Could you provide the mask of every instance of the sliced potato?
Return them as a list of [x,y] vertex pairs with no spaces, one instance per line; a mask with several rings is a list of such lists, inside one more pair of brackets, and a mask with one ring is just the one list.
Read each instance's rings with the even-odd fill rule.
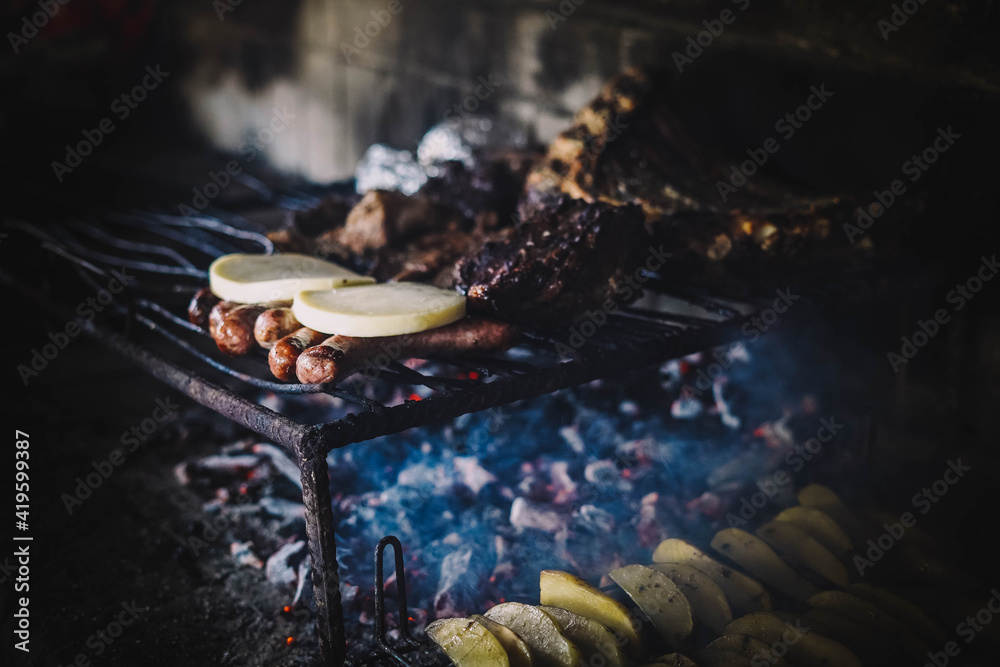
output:
[[769,546],[760,539],[742,530],[734,528],[727,528],[717,533],[711,543],[713,549],[729,558],[762,580],[790,597],[800,600],[804,600],[819,591],[815,587],[797,574],[783,561],[779,558]]
[[827,487],[819,484],[812,484],[799,491],[797,498],[801,505],[822,511],[833,519],[842,527],[856,547],[864,544],[867,538],[868,531],[860,518],[849,508],[843,502],[836,493]]
[[506,667],[510,665],[507,654],[498,639],[480,623],[474,620],[465,618],[453,618],[434,621],[426,627],[426,634],[440,647],[457,667]]
[[750,658],[724,648],[718,648],[706,647],[694,653],[700,664],[706,667],[753,667],[753,663]]
[[830,517],[819,510],[799,505],[785,509],[775,517],[775,521],[786,521],[797,525],[817,540],[838,557],[842,557],[852,549],[852,542],[842,528]]
[[637,650],[640,645],[638,629],[633,623],[632,616],[625,606],[578,578],[566,572],[554,570],[543,570],[540,575],[540,601],[542,605],[559,607],[601,623],[615,633],[622,635],[633,649]]
[[662,541],[654,552],[652,558],[655,563],[675,563],[688,565],[708,575],[723,591],[731,606],[742,612],[769,611],[772,607],[770,597],[765,588],[757,581],[733,569],[718,562],[692,545],[682,540],[672,538]]
[[760,664],[762,662],[777,667],[789,667],[784,658],[771,653],[771,646],[756,637],[744,634],[725,634],[709,643],[707,648],[723,649],[734,652]]
[[787,623],[774,614],[766,612],[756,612],[734,620],[726,629],[726,634],[745,634],[753,636],[769,645],[771,658],[787,653],[789,663],[798,667],[860,667],[861,663],[853,652],[838,642],[815,632],[801,624]]
[[699,667],[699,665],[686,656],[679,653],[672,653],[661,656],[643,667]]
[[330,290],[300,291],[294,298],[292,312],[302,325],[323,333],[360,337],[376,337],[408,334],[444,326],[465,317],[466,300],[464,296],[452,290],[447,290],[423,284],[402,282],[360,286]]
[[894,641],[904,652],[918,660],[923,660],[932,649],[927,643],[896,618],[861,598],[842,591],[824,591],[810,597],[807,601],[811,606],[831,608],[859,621],[875,627],[880,633]]
[[866,661],[878,664],[892,664],[906,660],[897,650],[891,639],[882,636],[872,628],[832,608],[814,607],[799,617],[804,625],[816,632],[842,643],[857,654],[865,656]]
[[984,584],[943,556],[931,550],[925,545],[917,543],[906,543],[905,536],[897,551],[901,557],[899,562],[918,579],[933,586],[958,589],[974,594],[983,589]]
[[609,573],[609,577],[622,588],[645,614],[664,639],[675,648],[682,647],[693,631],[693,618],[691,606],[688,601],[671,579],[661,572],[642,565],[634,564],[618,568]]
[[210,290],[220,299],[242,303],[257,303],[292,300],[300,290],[322,290],[353,285],[371,284],[375,282],[373,278],[357,274],[345,268],[309,255],[289,253],[270,255],[244,254],[227,254],[213,261],[209,268]]
[[515,632],[507,627],[481,615],[475,614],[469,618],[478,622],[493,634],[501,644],[508,656],[510,667],[532,667],[533,661],[531,650],[527,643]]
[[667,575],[682,592],[690,604],[696,618],[716,634],[721,634],[728,623],[732,621],[732,614],[724,592],[709,576],[690,565],[678,563],[653,563],[650,567]]
[[864,583],[856,583],[847,587],[847,592],[867,601],[908,625],[919,635],[925,637],[934,645],[944,644],[948,639],[948,635],[939,624],[932,620],[914,603],[898,595],[880,587]]
[[[599,662],[610,667],[625,667],[628,661],[614,634],[606,627],[598,622],[562,608],[542,605],[538,607],[555,619],[561,627],[563,635],[576,644],[587,658],[587,664],[595,664]],[[603,661],[593,656],[603,656]]]
[[[876,534],[869,534],[869,537],[875,537],[885,531],[885,525],[898,523],[901,515],[882,510],[867,510],[862,513],[872,523],[872,531]],[[905,532],[899,540],[904,543],[919,543],[923,545],[934,545],[934,540],[923,530],[917,526],[906,527]]]
[[796,524],[785,521],[774,521],[763,525],[756,531],[757,535],[775,549],[791,557],[800,565],[812,570],[829,581],[841,587],[846,587],[849,583],[848,572],[844,565],[824,546]]
[[514,631],[530,648],[534,663],[540,667],[578,667],[582,655],[576,645],[563,636],[556,621],[540,609],[522,603],[508,602],[496,606],[487,611],[484,616]]

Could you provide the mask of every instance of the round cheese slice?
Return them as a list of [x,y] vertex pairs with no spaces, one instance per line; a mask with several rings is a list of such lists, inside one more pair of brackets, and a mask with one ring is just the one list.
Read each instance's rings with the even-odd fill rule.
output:
[[459,293],[422,284],[403,282],[362,286],[339,289],[303,291],[296,295],[292,308],[295,318],[305,326],[324,333],[361,337],[372,337],[408,334],[439,327],[456,321],[465,316],[465,297]]
[[352,285],[375,283],[373,278],[362,276],[336,264],[308,255],[292,253],[283,253],[274,255],[230,254],[217,259],[210,265],[210,290],[220,299],[242,303],[261,303],[271,301],[292,300],[299,291],[336,288]]

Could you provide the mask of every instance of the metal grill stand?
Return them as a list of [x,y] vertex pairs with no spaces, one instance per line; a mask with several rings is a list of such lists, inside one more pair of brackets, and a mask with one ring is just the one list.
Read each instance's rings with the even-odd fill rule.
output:
[[[100,289],[94,275],[110,278],[111,269],[125,267],[144,276],[125,291],[125,303],[117,308],[125,334],[93,321],[80,323],[86,334],[188,397],[274,442],[292,454],[300,469],[317,618],[317,631],[324,664],[338,667],[346,663],[345,625],[342,610],[327,456],[333,449],[599,379],[620,375],[740,339],[742,326],[752,319],[698,290],[675,289],[653,275],[646,287],[670,293],[715,313],[711,318],[622,308],[571,360],[551,363],[551,346],[566,339],[563,332],[528,332],[523,345],[548,352],[549,363],[538,365],[501,356],[442,360],[448,364],[481,375],[479,382],[423,374],[395,362],[380,375],[380,381],[429,387],[433,394],[422,400],[387,406],[349,390],[325,385],[286,384],[267,380],[266,360],[258,360],[258,374],[248,373],[198,350],[194,339],[208,334],[161,304],[157,298],[192,292],[208,278],[189,255],[198,254],[204,264],[220,254],[241,251],[246,242],[257,243],[264,252],[274,251],[266,237],[209,218],[193,220],[160,215],[111,216],[97,224],[73,223],[53,231],[15,222],[7,226],[35,237],[44,249],[67,261],[87,285]],[[164,357],[140,342],[140,334],[164,340],[204,365],[254,389],[289,394],[326,393],[359,405],[361,409],[336,421],[312,425],[303,424],[241,396]],[[377,646],[374,657],[405,665],[399,654],[419,646],[407,629],[401,544],[389,536],[376,549]],[[782,322],[809,316],[816,311],[808,305],[850,302],[870,296],[866,275],[854,278],[842,272],[836,280],[794,287],[804,302]],[[396,650],[385,639],[381,554],[388,543],[394,547],[400,600],[403,646]],[[0,269],[0,281],[66,321],[76,317],[72,310]],[[144,242],[126,240],[118,234],[137,231],[150,238]],[[90,247],[99,241],[110,248],[98,251]],[[117,234],[104,230],[104,224],[116,225]],[[773,284],[766,292],[773,298]]]

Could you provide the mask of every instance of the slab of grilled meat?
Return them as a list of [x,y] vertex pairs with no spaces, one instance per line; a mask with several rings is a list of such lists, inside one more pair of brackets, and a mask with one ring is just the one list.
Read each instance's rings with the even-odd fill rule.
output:
[[642,208],[647,229],[655,238],[671,244],[680,257],[688,253],[711,261],[757,254],[792,256],[809,244],[827,237],[832,221],[854,220],[851,213],[856,205],[842,197],[814,198],[790,193],[786,186],[775,184],[764,175],[756,175],[723,202],[716,183],[727,182],[731,162],[715,157],[709,158],[701,145],[693,141],[671,102],[671,87],[668,76],[634,68],[612,79],[591,103],[576,113],[573,124],[550,144],[547,154],[527,177],[526,200],[559,193],[590,202],[605,202],[613,205],[636,204]]
[[627,276],[635,272],[647,254],[648,238],[642,226],[642,210],[637,206],[614,207],[602,202],[590,203],[564,196],[535,201],[522,209],[523,219],[518,227],[506,230],[502,238],[486,242],[478,254],[462,260],[457,267],[457,287],[467,294],[470,311],[506,320],[540,324],[567,321],[592,308],[601,308],[611,298],[619,306],[639,296],[638,290],[628,285]]
[[479,156],[470,166],[456,161],[436,165],[436,173],[414,196],[388,191],[371,191],[362,196],[333,195],[325,199],[313,210],[294,213],[285,228],[268,235],[281,251],[312,254],[343,263],[380,280],[419,280],[441,286],[453,284],[455,262],[478,251],[484,241],[503,228],[513,225],[514,213],[529,168],[540,156],[537,151],[495,151],[489,155]]

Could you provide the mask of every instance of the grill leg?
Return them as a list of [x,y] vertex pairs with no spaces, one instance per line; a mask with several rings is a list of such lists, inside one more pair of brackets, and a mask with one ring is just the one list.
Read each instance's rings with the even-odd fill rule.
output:
[[340,590],[340,580],[336,555],[336,542],[333,527],[333,516],[329,488],[328,467],[325,455],[313,449],[301,458],[300,464],[304,503],[306,510],[306,525],[312,568],[312,578],[317,617],[317,630],[324,666],[341,667],[346,661],[346,639]]

